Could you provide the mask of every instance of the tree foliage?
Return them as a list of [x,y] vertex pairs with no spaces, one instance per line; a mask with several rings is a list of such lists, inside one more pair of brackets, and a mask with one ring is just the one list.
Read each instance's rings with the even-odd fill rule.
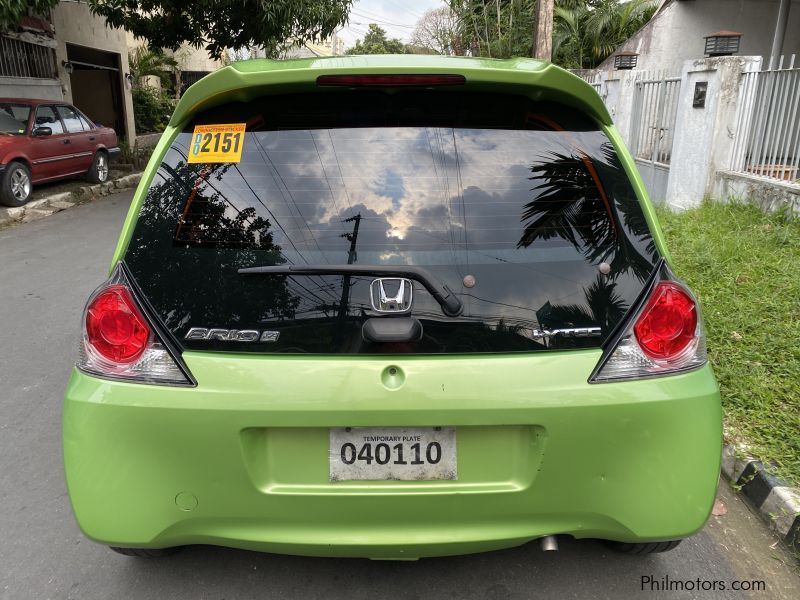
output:
[[385,30],[375,24],[369,24],[368,30],[363,39],[358,39],[353,47],[347,50],[346,54],[352,55],[371,54],[400,54],[405,53],[406,49],[402,41],[396,38],[391,39],[387,38]]
[[449,0],[449,7],[458,19],[458,33],[472,55],[496,58],[507,58],[517,56],[532,56],[533,36],[536,0]]
[[651,19],[657,8],[657,3],[652,0],[631,0],[621,3],[616,0],[556,0],[554,19],[553,50],[554,62],[567,68],[594,68],[612,54],[616,48],[630,37]]
[[131,89],[135,126],[137,133],[156,132],[163,132],[174,110],[176,101],[166,93],[148,86],[136,86]]
[[227,48],[236,50],[252,45],[264,47],[269,55],[276,55],[287,46],[326,37],[346,21],[353,0],[197,0],[190,2],[183,0],[87,0],[92,12],[105,18],[109,26],[122,28],[145,40],[150,48],[175,50],[185,42],[195,47],[204,47],[212,58],[219,59]]
[[22,18],[30,13],[36,15],[43,15],[47,13],[60,2],[58,0],[0,0],[0,31],[13,31],[18,27]]
[[[617,0],[556,0],[554,16],[553,62],[568,68],[591,68],[596,66],[611,54],[616,48],[650,20],[658,6],[656,0],[630,0],[624,3]],[[500,58],[532,55],[536,0],[449,0],[449,5],[457,20],[457,30],[472,55]]]
[[139,85],[141,78],[149,76],[157,76],[161,81],[162,87],[167,88],[171,83],[170,74],[178,68],[178,62],[175,57],[166,55],[162,50],[153,50],[143,45],[129,52],[129,61],[130,71],[135,85]]
[[448,55],[465,55],[465,49],[457,15],[447,5],[439,8],[426,11],[416,24],[409,45],[416,49],[430,53]]

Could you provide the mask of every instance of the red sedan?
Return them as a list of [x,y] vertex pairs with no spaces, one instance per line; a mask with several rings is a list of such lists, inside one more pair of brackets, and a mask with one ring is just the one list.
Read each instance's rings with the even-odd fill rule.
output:
[[116,132],[111,128],[99,126],[74,107],[66,103],[47,100],[0,98],[0,204],[15,207],[24,205],[30,198],[33,184],[85,174],[90,182],[99,183],[106,181],[109,175],[109,162],[120,154]]

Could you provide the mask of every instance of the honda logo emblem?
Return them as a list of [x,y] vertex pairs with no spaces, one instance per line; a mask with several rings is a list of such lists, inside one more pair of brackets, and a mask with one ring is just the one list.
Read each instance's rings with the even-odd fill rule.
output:
[[372,308],[376,311],[382,313],[403,313],[411,310],[413,291],[413,285],[411,280],[403,278],[380,278],[372,281],[370,288],[370,296]]

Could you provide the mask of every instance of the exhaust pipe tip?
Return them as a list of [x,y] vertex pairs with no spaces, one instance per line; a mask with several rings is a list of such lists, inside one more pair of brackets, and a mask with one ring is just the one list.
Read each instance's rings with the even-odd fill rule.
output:
[[541,550],[546,552],[549,551],[558,551],[558,545],[557,538],[551,535],[541,538]]

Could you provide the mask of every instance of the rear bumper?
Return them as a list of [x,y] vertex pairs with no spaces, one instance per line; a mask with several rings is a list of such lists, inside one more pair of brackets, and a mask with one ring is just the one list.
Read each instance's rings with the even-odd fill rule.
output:
[[113,147],[111,148],[107,148],[107,150],[109,157],[110,161],[114,162],[115,161],[120,157],[121,153],[121,149],[118,147]]
[[[711,511],[719,472],[722,416],[717,387],[710,367],[675,377],[614,384],[565,383],[563,368],[587,374],[598,358],[597,352],[573,352],[568,359],[552,356],[447,360],[426,358],[354,360],[218,358],[187,353],[186,360],[198,380],[198,388],[181,389],[103,381],[74,371],[66,394],[63,431],[67,483],[77,520],[87,536],[110,545],[156,547],[205,543],[292,554],[405,558],[475,552],[516,545],[549,534],[637,541],[683,538],[701,529]],[[458,433],[458,482],[328,482],[328,426],[413,426],[456,425]],[[399,365],[407,378],[400,390],[383,389],[380,372],[389,364]]]

